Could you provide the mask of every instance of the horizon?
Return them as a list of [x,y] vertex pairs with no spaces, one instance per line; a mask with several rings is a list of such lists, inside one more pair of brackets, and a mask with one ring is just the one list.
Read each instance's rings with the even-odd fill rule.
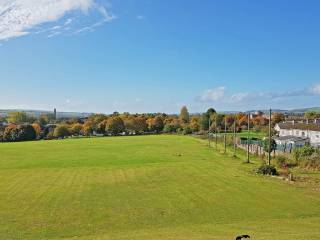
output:
[[[242,111],[229,111],[227,110],[217,111],[217,113],[241,113],[241,112],[245,113],[259,111],[265,112],[269,112],[270,109],[272,110],[273,113],[278,112],[286,112],[299,113],[307,111],[319,111],[320,107],[305,107],[307,108],[303,108],[281,109],[272,109],[273,108],[266,109],[250,109]],[[181,106],[181,108],[176,112],[161,112],[157,111],[153,112],[121,112],[117,111],[111,112],[93,112],[87,111],[89,112],[83,111],[62,111],[64,110],[59,111],[59,109],[55,109],[57,113],[66,114],[70,113],[71,114],[86,114],[84,115],[96,114],[111,115],[115,112],[123,113],[136,114],[162,114],[160,113],[171,115],[179,115],[182,107],[187,107],[188,110],[188,106]],[[0,109],[0,114],[1,116],[1,111],[12,112],[36,112],[37,114],[42,113],[47,113],[54,112],[54,110],[36,109]],[[189,112],[190,115],[198,115],[204,113],[202,112]]]
[[36,4],[36,0],[5,0],[0,5],[0,63],[2,67],[0,74],[0,82],[3,90],[0,96],[0,109],[60,109],[65,112],[111,113],[115,111],[122,112],[161,112],[174,113],[179,112],[181,106],[186,105],[190,112],[202,112],[211,106],[218,111],[248,111],[248,109],[297,109],[317,105],[320,96],[319,47],[320,33],[315,30],[320,23],[320,2],[314,1],[302,2],[298,1],[238,2],[234,1],[214,2],[207,0],[200,3],[192,1],[183,4],[179,1],[134,1],[74,0],[64,4],[56,0],[51,0],[51,7],[47,8],[46,4]]

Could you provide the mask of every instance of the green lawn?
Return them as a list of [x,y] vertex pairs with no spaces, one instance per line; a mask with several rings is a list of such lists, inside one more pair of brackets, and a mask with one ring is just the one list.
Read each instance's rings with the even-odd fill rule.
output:
[[[267,137],[267,134],[263,132],[260,132],[251,130],[250,133],[250,138],[254,138],[263,139],[265,137]],[[242,137],[247,138],[248,136],[248,131],[246,130],[241,131],[243,132],[237,133],[237,137]],[[228,133],[228,135],[233,135],[233,133]],[[222,133],[221,133],[222,135],[224,134]]]
[[320,239],[320,192],[297,186],[275,179],[254,174],[252,170],[258,163],[244,164],[242,159],[235,159],[207,147],[206,142],[192,137],[191,136],[146,136],[81,139],[0,144],[0,239],[8,240],[12,239],[35,240],[41,239],[64,240],[126,240],[167,240],[230,240],[239,234],[250,234],[252,238],[264,240],[271,239],[283,240],[296,239]]

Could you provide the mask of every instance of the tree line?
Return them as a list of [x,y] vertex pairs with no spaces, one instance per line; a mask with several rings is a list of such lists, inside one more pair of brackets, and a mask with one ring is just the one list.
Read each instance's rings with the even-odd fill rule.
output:
[[[247,114],[240,112],[236,114],[225,114],[217,113],[215,109],[210,108],[205,112],[201,114],[190,114],[186,106],[182,106],[180,114],[151,113],[139,114],[121,113],[115,112],[109,115],[101,114],[94,114],[87,118],[67,119],[55,119],[53,114],[43,114],[38,117],[30,116],[23,112],[10,112],[6,118],[0,119],[0,123],[4,123],[0,127],[0,141],[21,141],[41,139],[49,139],[62,138],[72,136],[111,135],[109,136],[126,135],[156,134],[160,133],[203,134],[209,130],[213,132],[226,130],[233,131],[234,121],[238,132],[247,129],[248,121]],[[250,119],[250,124],[253,129],[257,131],[267,131],[269,119],[261,113],[255,116]],[[284,120],[284,115],[279,113],[274,113],[272,119],[274,123],[279,122]]]

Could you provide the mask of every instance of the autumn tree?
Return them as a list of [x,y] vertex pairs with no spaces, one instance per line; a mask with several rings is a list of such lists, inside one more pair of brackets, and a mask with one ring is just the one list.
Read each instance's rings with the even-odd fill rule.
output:
[[238,123],[240,127],[246,126],[244,127],[246,127],[248,123],[248,119],[247,115],[242,114],[238,116]]
[[284,121],[285,119],[285,118],[284,114],[280,113],[274,113],[272,116],[272,121],[275,123],[279,123]]
[[146,118],[142,116],[137,116],[139,117],[134,117],[131,124],[131,128],[136,134],[140,134],[148,130],[148,126],[146,120]]
[[17,125],[11,124],[6,127],[4,132],[3,135],[3,140],[6,141],[24,141],[35,140],[36,138],[36,133],[33,127],[29,124],[21,125]]
[[193,133],[194,132],[198,132],[200,129],[200,117],[198,116],[193,116],[192,118],[191,116],[190,123],[190,127]]
[[34,129],[36,133],[36,136],[39,137],[41,132],[41,126],[37,123],[33,123],[32,126]]
[[92,135],[94,130],[94,123],[91,121],[86,121],[82,126],[82,130],[81,130],[83,134],[83,135],[88,136]]
[[189,120],[190,116],[188,110],[186,106],[183,106],[180,112],[179,119],[184,123],[189,123]]
[[60,125],[58,126],[54,129],[53,136],[57,138],[62,138],[66,137],[70,135],[70,132],[67,125]]
[[76,135],[80,135],[81,133],[81,129],[82,131],[83,125],[80,123],[76,123],[72,125],[70,130],[71,134]]
[[150,130],[158,133],[162,131],[164,127],[164,122],[162,117],[160,116],[156,116],[156,117],[149,119],[148,120],[148,125]]
[[107,123],[107,119],[104,119],[104,120],[98,123],[96,128],[97,130],[97,132],[104,134],[106,130]]
[[121,117],[115,116],[116,117],[112,117],[107,120],[107,124],[106,129],[107,132],[113,135],[117,135],[125,131],[125,126],[123,121]]

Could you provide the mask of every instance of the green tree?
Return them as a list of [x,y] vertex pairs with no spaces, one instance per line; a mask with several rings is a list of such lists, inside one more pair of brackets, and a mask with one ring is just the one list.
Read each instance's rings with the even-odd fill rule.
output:
[[[263,145],[264,151],[268,153],[269,151],[269,138],[266,138],[263,143]],[[277,145],[274,139],[271,139],[271,144],[270,153],[274,151],[275,149],[276,151]]]
[[210,120],[210,127],[212,126],[214,121],[215,121],[215,118],[220,114],[217,114],[215,110],[213,108],[209,108],[206,112],[201,115],[200,124],[201,129],[204,130],[208,130],[209,128],[209,118]]
[[203,113],[201,116],[200,122],[200,126],[202,130],[208,130],[209,128],[209,115],[207,113]]
[[24,112],[9,112],[8,115],[7,119],[8,123],[15,123],[17,124],[26,123],[28,119],[27,116],[28,115]]
[[35,140],[37,138],[37,134],[35,130],[32,125],[28,124],[24,124],[26,125],[22,125],[18,126],[19,134],[19,141],[26,141]]
[[177,129],[176,125],[175,125],[171,123],[167,123],[164,125],[163,132],[168,133],[172,133],[177,131]]
[[188,110],[186,106],[183,106],[180,112],[180,114],[179,119],[184,123],[189,123],[190,116]]
[[209,108],[206,113],[210,116],[216,114],[216,110],[212,108]]
[[305,113],[305,117],[309,119],[320,118],[320,111],[317,111],[311,110],[306,112]]
[[44,126],[50,123],[52,123],[56,121],[55,118],[54,114],[52,113],[44,114],[44,113],[40,115],[38,120],[40,124],[40,125]]
[[54,137],[59,138],[63,138],[70,135],[70,132],[67,125],[58,125],[54,130],[53,135]]
[[106,129],[107,132],[113,135],[117,135],[125,131],[125,126],[123,121],[121,117],[115,116],[116,117],[112,117],[107,120],[107,124]]

